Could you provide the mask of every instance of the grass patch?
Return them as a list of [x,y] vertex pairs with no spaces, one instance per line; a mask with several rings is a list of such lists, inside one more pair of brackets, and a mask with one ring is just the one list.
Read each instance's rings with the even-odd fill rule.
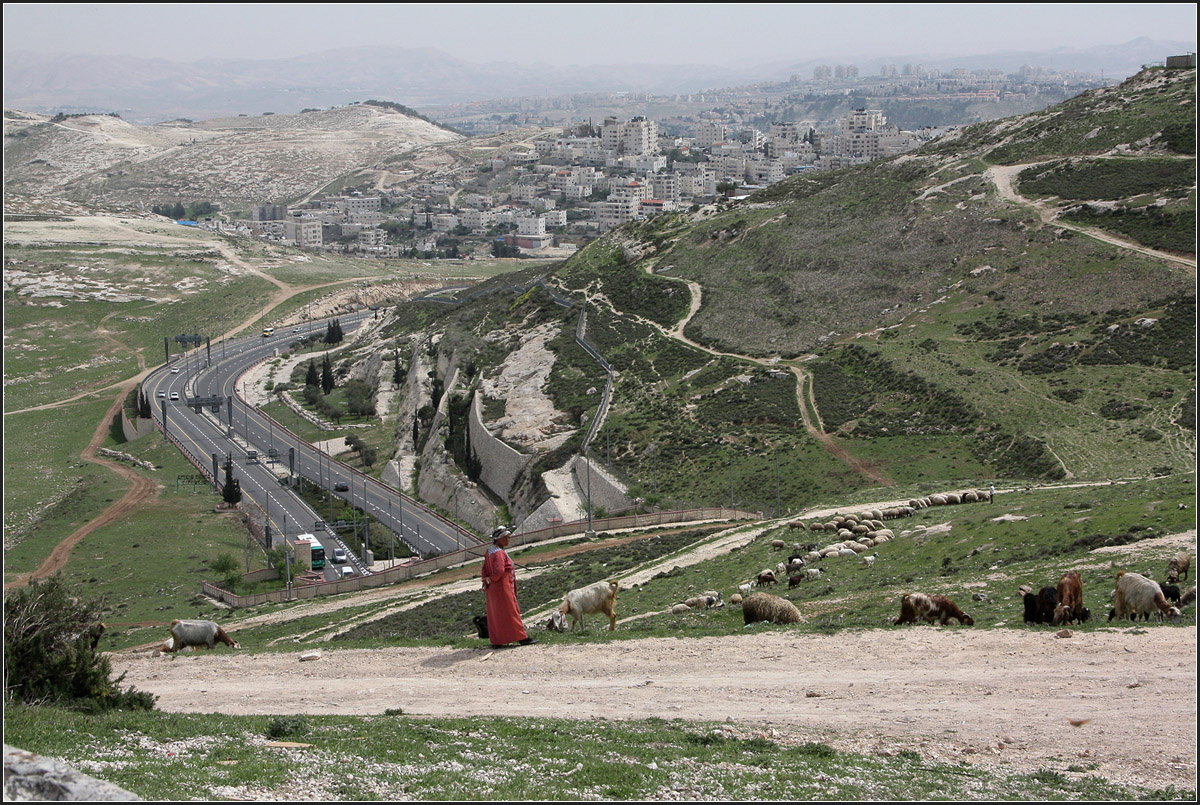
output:
[[654,800],[687,794],[701,800],[840,800],[1011,799],[1192,799],[1193,791],[1154,791],[1122,785],[1092,776],[1076,777],[1050,769],[1031,774],[953,764],[843,752],[813,742],[764,740],[738,724],[689,723],[651,719],[632,721],[545,719],[416,719],[400,715],[307,717],[304,733],[287,732],[308,747],[269,748],[284,717],[115,712],[89,716],[48,708],[14,707],[5,710],[5,742],[64,761],[149,800],[210,799],[289,799],[298,789],[318,800]]

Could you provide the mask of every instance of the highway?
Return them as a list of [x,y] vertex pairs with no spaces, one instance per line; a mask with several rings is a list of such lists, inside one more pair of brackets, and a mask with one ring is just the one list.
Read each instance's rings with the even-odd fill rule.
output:
[[[331,561],[335,547],[345,548],[355,575],[370,572],[361,559],[364,543],[345,530],[340,538],[324,517],[302,500],[292,487],[301,477],[366,511],[422,556],[478,544],[479,539],[394,489],[334,459],[260,413],[236,393],[235,383],[247,369],[266,359],[288,351],[291,344],[312,332],[323,333],[327,322],[320,320],[295,329],[285,328],[269,337],[251,336],[211,345],[211,366],[208,349],[202,346],[172,358],[170,364],[148,374],[142,388],[152,400],[154,419],[161,424],[165,412],[168,432],[176,444],[212,472],[215,454],[217,479],[223,480],[226,456],[233,454],[234,477],[238,479],[244,496],[266,511],[274,545],[280,544],[281,535],[313,534],[326,549],[326,579],[338,578],[342,568]],[[337,317],[347,337],[374,314],[365,311]],[[198,415],[186,401],[221,399],[219,413],[206,405]]]

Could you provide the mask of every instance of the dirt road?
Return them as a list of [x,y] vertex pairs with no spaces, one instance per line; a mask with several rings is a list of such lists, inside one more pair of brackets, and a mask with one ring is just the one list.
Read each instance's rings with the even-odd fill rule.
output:
[[414,716],[484,715],[628,719],[650,717],[732,721],[788,742],[823,741],[843,750],[892,754],[908,748],[929,759],[1003,766],[1013,770],[1084,768],[1114,781],[1156,788],[1194,788],[1196,773],[1196,628],[1148,625],[1058,637],[1049,629],[980,629],[926,626],[844,633],[831,636],[748,629],[743,634],[690,640],[652,639],[604,644],[571,642],[505,649],[385,648],[374,650],[321,650],[320,660],[300,662],[300,654],[255,654],[225,649],[192,655],[114,654],[113,671],[127,674],[123,683],[157,694],[163,711],[238,714],[325,714],[333,701],[342,714],[377,714],[394,707]]

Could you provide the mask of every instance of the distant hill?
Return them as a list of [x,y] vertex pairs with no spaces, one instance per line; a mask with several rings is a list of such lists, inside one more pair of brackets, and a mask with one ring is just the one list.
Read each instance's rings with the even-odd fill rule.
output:
[[[116,112],[134,123],[152,123],[179,117],[204,118],[270,112],[293,113],[308,107],[324,108],[370,97],[394,99],[414,108],[516,96],[547,96],[588,92],[694,93],[707,89],[811,75],[812,67],[832,60],[807,60],[731,69],[699,64],[677,65],[523,65],[508,63],[472,63],[432,49],[375,48],[336,49],[292,58],[251,60],[207,59],[192,63],[132,57],[33,53],[14,49],[4,53],[4,94],[6,106],[40,112]],[[997,68],[1014,73],[1024,64],[1098,73],[1120,80],[1148,63],[1161,63],[1166,56],[1195,50],[1194,42],[1162,42],[1141,38],[1122,45],[1082,49],[971,55],[952,58],[937,55],[861,56],[848,61],[858,65],[864,76],[877,73],[883,63],[923,62],[927,68]]]
[[152,126],[139,126],[109,115],[86,115],[55,119],[8,109],[5,114],[5,192],[34,197],[57,197],[92,205],[149,209],[152,204],[175,199],[206,200],[232,206],[291,201],[318,190],[356,171],[386,164],[389,159],[432,145],[452,143],[464,138],[432,122],[401,111],[402,106],[375,103],[312,111],[303,114],[244,116],[203,121],[177,120]]

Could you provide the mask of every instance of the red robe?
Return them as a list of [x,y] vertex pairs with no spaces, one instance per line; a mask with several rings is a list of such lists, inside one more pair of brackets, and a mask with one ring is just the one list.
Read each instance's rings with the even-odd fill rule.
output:
[[488,548],[482,568],[482,577],[491,581],[486,588],[486,604],[489,638],[492,645],[500,646],[526,639],[528,635],[523,625],[516,597],[516,585],[512,562],[503,549],[494,545]]

